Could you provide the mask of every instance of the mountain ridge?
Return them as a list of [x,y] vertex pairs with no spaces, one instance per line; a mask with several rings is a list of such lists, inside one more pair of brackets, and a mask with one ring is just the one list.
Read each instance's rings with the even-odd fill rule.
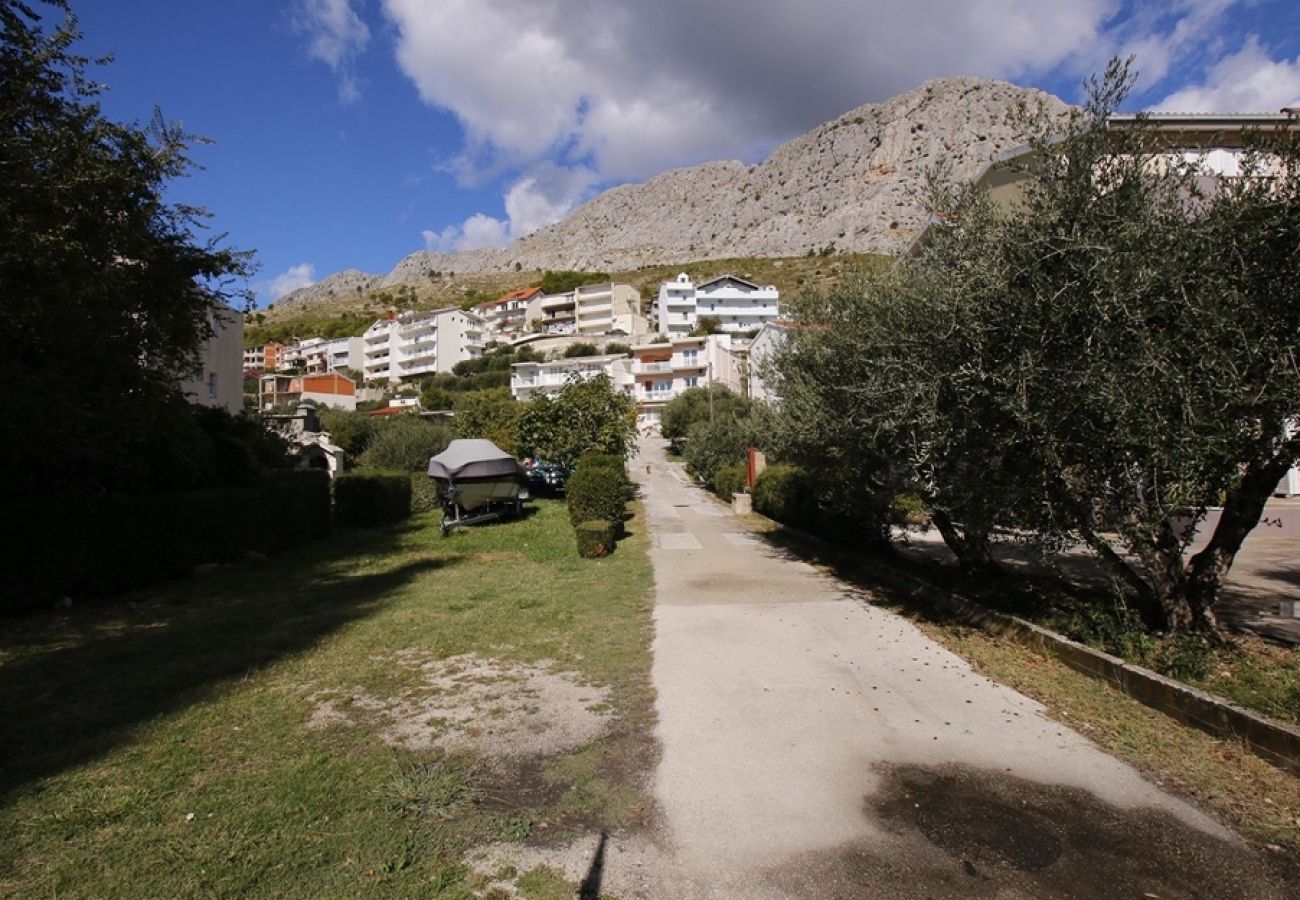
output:
[[350,268],[276,300],[276,307],[306,305],[317,299],[427,281],[437,273],[476,273],[554,269],[613,271],[683,259],[796,256],[826,250],[893,254],[907,245],[925,222],[921,188],[927,171],[942,165],[955,180],[969,180],[996,154],[1026,140],[1009,119],[1021,105],[1040,106],[1057,115],[1069,108],[1062,100],[1042,91],[988,79],[957,77],[932,80],[883,102],[862,105],[776,147],[762,162],[715,161],[667,170],[639,183],[616,185],[591,198],[564,217],[501,248],[487,248],[450,254],[417,251],[401,259],[389,273],[372,275]]

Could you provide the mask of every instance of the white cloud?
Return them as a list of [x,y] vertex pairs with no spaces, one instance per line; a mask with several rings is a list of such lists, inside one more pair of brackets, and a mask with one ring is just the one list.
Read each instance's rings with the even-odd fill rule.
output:
[[509,242],[509,229],[508,222],[480,213],[470,216],[461,226],[449,226],[440,231],[425,230],[421,233],[427,249],[434,252],[448,253],[478,249],[488,247],[503,247]]
[[360,89],[352,65],[369,43],[370,29],[351,6],[351,0],[296,0],[290,11],[290,20],[294,29],[308,39],[307,51],[309,56],[328,65],[339,79],[339,99],[346,105],[360,100]]
[[265,285],[265,292],[273,301],[293,291],[309,286],[316,282],[314,264],[304,262],[290,267],[278,275]]
[[1190,86],[1171,94],[1152,107],[1158,110],[1172,112],[1252,112],[1275,113],[1283,107],[1300,105],[1300,56],[1293,60],[1273,60],[1264,49],[1256,35],[1250,35],[1239,52],[1222,57],[1208,72],[1203,84]]
[[454,247],[469,243],[472,230],[512,239],[561,217],[599,186],[647,177],[669,168],[714,159],[758,160],[778,143],[866,102],[881,101],[937,76],[972,75],[1030,82],[1054,78],[1071,82],[1102,69],[1111,56],[1137,54],[1141,91],[1218,55],[1233,12],[1253,0],[1076,0],[1066,3],[1018,0],[806,0],[802,3],[745,3],[740,0],[583,0],[382,0],[383,13],[393,28],[395,60],[425,103],[456,115],[464,130],[464,146],[451,169],[469,184],[505,178],[505,218],[489,216],[491,229],[464,223],[433,234],[432,246]]

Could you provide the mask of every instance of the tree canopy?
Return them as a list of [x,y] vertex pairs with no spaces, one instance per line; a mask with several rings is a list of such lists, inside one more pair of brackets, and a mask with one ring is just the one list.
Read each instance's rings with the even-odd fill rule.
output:
[[[1300,452],[1286,424],[1300,409],[1300,373],[1294,362],[1300,327],[1300,147],[1294,132],[1246,134],[1240,176],[1208,182],[1194,160],[1171,156],[1147,126],[1109,128],[1110,115],[1132,84],[1126,66],[1114,63],[1086,108],[1064,121],[1043,116],[1033,121],[1033,148],[1016,162],[1024,190],[1010,209],[1000,208],[980,189],[938,185],[931,200],[943,221],[916,260],[862,275],[827,295],[809,294],[796,302],[796,316],[804,323],[777,357],[785,453],[814,469],[853,473],[873,491],[914,490],[929,503],[944,537],[967,567],[991,564],[986,542],[996,528],[1033,536],[1050,549],[1065,541],[1084,541],[1113,570],[1150,625],[1216,634],[1214,602],[1223,575],[1274,486]],[[1178,522],[1222,501],[1225,509],[1208,547],[1193,555]]]
[[17,476],[6,483],[46,489],[149,487],[163,458],[154,451],[161,433],[184,427],[189,412],[178,379],[193,371],[219,305],[248,298],[233,285],[251,272],[250,254],[221,247],[219,238],[201,235],[207,216],[201,209],[163,200],[166,185],[191,170],[186,148],[194,139],[157,112],[145,127],[116,123],[101,114],[91,67],[107,62],[78,56],[72,49],[80,36],[75,19],[61,0],[45,4],[64,16],[50,28],[29,5],[13,0],[0,0],[0,310],[10,342],[0,367],[9,397],[0,427],[0,467]]
[[609,377],[602,374],[589,379],[571,378],[556,397],[537,396],[525,405],[517,423],[520,453],[570,467],[586,453],[614,454],[624,458],[635,440],[635,408],[629,396],[614,389]]

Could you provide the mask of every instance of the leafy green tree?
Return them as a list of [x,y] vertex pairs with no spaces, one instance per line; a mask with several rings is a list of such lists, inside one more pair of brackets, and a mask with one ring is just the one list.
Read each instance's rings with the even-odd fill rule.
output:
[[631,347],[625,343],[617,342],[610,342],[606,344],[601,352],[607,355],[613,355],[617,354],[627,356],[631,356]]
[[692,336],[706,336],[722,332],[722,326],[720,317],[713,315],[703,315],[698,318],[696,327],[691,333]]
[[609,454],[626,457],[635,439],[635,409],[630,397],[614,388],[609,378],[602,374],[589,379],[572,378],[555,398],[539,396],[525,404],[518,421],[519,448],[521,453],[568,466],[587,453]]
[[577,342],[567,347],[564,353],[564,358],[576,358],[593,356],[598,355],[599,352],[595,344],[586,342]]
[[671,442],[675,450],[679,453],[692,427],[697,424],[717,417],[733,419],[748,415],[751,406],[750,401],[724,386],[716,385],[711,389],[704,387],[690,388],[666,404],[661,414],[660,427],[662,436]]
[[61,22],[48,24],[25,2],[0,1],[0,318],[5,322],[7,349],[0,357],[0,374],[8,393],[0,433],[0,468],[22,476],[6,479],[4,492],[114,488],[147,489],[169,479],[155,466],[167,464],[153,449],[171,433],[189,429],[190,411],[180,392],[178,380],[196,369],[198,352],[212,333],[212,318],[224,303],[249,299],[233,283],[251,272],[250,256],[198,237],[206,216],[201,209],[164,202],[167,185],[191,169],[186,153],[190,137],[156,113],[146,127],[108,121],[95,101],[101,89],[91,71],[92,61],[72,51],[80,36],[75,19],[61,0],[45,4],[64,15]]
[[318,414],[321,422],[321,427],[330,434],[331,441],[345,451],[347,464],[354,466],[380,428],[377,418],[357,412],[325,406],[320,409]]
[[522,410],[522,405],[514,399],[508,387],[455,394],[453,428],[457,437],[466,438],[486,438],[507,452],[514,452],[518,441],[516,424]]

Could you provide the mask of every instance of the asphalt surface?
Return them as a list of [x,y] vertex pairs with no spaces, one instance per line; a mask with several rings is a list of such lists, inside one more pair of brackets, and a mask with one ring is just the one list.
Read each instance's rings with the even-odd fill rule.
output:
[[[637,895],[657,897],[817,898],[860,897],[1290,897],[1284,877],[1269,860],[1187,803],[1168,795],[1077,733],[1047,717],[1039,704],[977,674],[965,663],[859,592],[747,532],[722,503],[689,484],[679,465],[666,462],[660,441],[647,440],[631,465],[646,504],[656,582],[654,680],[662,758],[653,782],[662,822],[653,870],[639,873]],[[614,851],[605,867],[618,868],[620,856]]]

